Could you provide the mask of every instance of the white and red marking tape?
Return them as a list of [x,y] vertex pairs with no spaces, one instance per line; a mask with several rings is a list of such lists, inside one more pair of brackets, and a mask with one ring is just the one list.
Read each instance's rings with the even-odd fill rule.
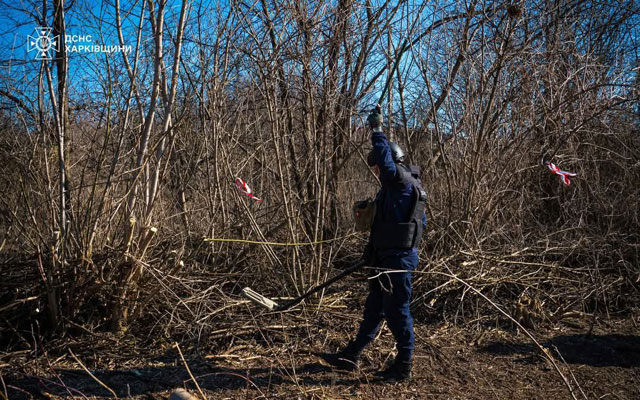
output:
[[578,175],[575,173],[565,171],[561,170],[554,164],[550,162],[545,162],[545,165],[554,173],[560,176],[563,183],[569,187],[570,183],[569,177],[574,177]]
[[238,176],[235,180],[235,183],[237,187],[240,192],[245,194],[251,198],[259,202],[263,201],[254,195],[252,189],[248,186],[249,185],[240,178]]

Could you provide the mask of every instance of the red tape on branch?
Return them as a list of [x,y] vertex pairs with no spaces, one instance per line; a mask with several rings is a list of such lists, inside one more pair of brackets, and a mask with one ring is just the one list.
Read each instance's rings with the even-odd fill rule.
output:
[[240,178],[238,176],[235,180],[235,182],[237,187],[240,192],[245,194],[251,198],[259,202],[263,201],[254,195],[252,189],[248,186],[249,185]]
[[550,162],[545,162],[545,165],[554,173],[560,176],[561,179],[564,184],[568,186],[570,185],[570,182],[569,177],[574,177],[578,175],[575,173],[565,171],[561,170],[554,164]]

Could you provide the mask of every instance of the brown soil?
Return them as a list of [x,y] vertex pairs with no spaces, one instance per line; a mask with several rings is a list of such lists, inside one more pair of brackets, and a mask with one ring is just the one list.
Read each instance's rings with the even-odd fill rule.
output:
[[[393,340],[387,328],[365,352],[360,372],[341,372],[324,365],[318,356],[322,352],[334,350],[346,341],[358,323],[357,311],[346,312],[344,308],[334,306],[317,313],[306,311],[291,312],[285,315],[255,315],[256,329],[230,332],[211,341],[203,334],[197,347],[197,340],[183,340],[180,346],[190,370],[208,399],[252,399],[256,398],[315,399],[571,399],[571,393],[558,372],[526,335],[499,321],[469,322],[462,327],[445,324],[416,324],[417,349],[412,380],[408,383],[389,384],[374,381],[373,373],[392,358]],[[132,336],[116,337],[101,333],[81,335],[80,339],[55,340],[40,348],[0,355],[1,392],[8,393],[10,399],[31,398],[100,398],[113,396],[96,379],[112,389],[119,398],[164,399],[176,388],[185,387],[196,395],[197,391],[175,346],[170,342],[141,343]],[[538,328],[531,332],[549,352],[556,355],[561,371],[569,380],[576,399],[640,399],[640,337],[638,314],[620,320],[576,319]],[[85,372],[71,355],[70,349],[92,373],[95,379]]]

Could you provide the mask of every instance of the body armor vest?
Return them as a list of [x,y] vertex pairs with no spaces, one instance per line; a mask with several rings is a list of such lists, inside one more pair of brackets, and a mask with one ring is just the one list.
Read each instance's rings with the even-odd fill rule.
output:
[[401,164],[396,164],[398,169],[402,169],[404,173],[401,173],[401,182],[405,187],[408,183],[412,183],[412,190],[413,198],[412,207],[407,221],[398,222],[392,221],[385,221],[383,210],[384,190],[376,200],[377,204],[377,209],[371,230],[371,236],[370,241],[375,248],[380,249],[406,249],[417,248],[420,244],[423,228],[422,217],[426,206],[427,194],[420,183],[419,178],[418,167],[413,166],[410,168]]

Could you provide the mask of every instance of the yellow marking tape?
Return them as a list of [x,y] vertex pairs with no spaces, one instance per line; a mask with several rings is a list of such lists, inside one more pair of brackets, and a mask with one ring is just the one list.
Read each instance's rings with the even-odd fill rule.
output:
[[326,243],[346,238],[357,234],[352,232],[352,234],[330,239],[318,241],[310,242],[288,243],[270,242],[256,241],[240,239],[214,238],[204,238],[204,242],[232,242],[254,244],[258,244],[276,246],[294,246],[313,245],[322,243]]

